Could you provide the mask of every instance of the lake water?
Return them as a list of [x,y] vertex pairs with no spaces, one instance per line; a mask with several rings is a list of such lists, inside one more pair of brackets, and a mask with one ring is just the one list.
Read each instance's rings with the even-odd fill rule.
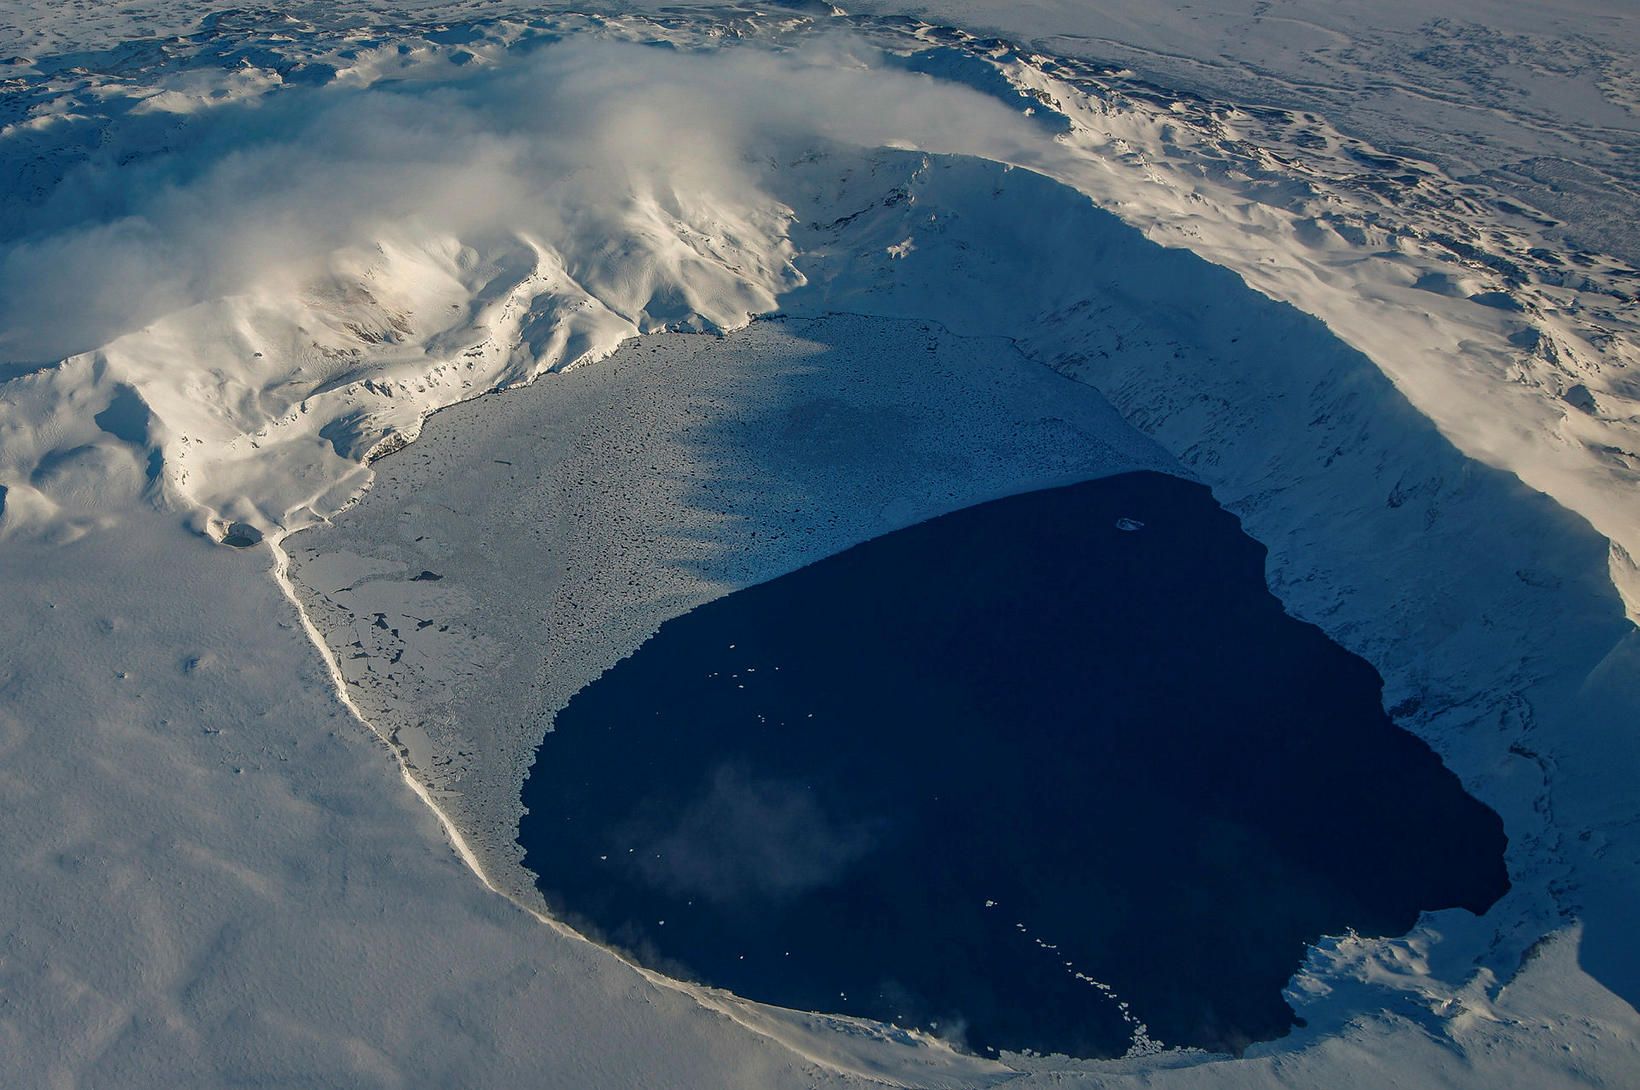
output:
[[658,969],[782,1006],[863,1016],[937,1031],[976,1051],[1026,1048],[1088,1056],[1121,1055],[1140,1019],[1161,1042],[1233,1050],[1286,1033],[1294,1019],[1280,992],[1312,940],[1352,928],[1367,935],[1407,932],[1422,909],[1487,907],[1507,889],[1502,822],[1464,790],[1426,745],[1387,719],[1373,669],[1285,612],[1263,583],[1264,552],[1201,486],[1157,473],[1136,473],[998,500],[893,533],[678,617],[569,703],[544,741],[524,790],[526,864],[560,918]]

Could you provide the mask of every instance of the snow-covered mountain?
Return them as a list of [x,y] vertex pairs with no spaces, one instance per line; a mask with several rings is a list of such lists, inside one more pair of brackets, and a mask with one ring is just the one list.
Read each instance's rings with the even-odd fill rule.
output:
[[[927,26],[748,16],[730,20],[565,19],[539,27],[507,22],[358,38],[275,21],[248,35],[237,19],[155,51],[121,47],[78,67],[13,63],[16,114],[5,134],[22,180],[8,209],[4,349],[12,369],[43,363],[28,383],[101,390],[134,444],[158,494],[212,526],[242,519],[266,531],[332,512],[357,485],[365,454],[414,435],[420,416],[442,404],[604,354],[634,332],[666,326],[737,327],[805,280],[788,227],[846,204],[804,160],[826,147],[909,147],[1032,168],[1097,201],[1163,245],[1188,248],[1320,319],[1371,359],[1468,454],[1558,498],[1613,540],[1612,578],[1632,598],[1640,515],[1621,499],[1636,480],[1633,269],[1613,258],[1540,246],[1553,221],[1417,160],[1341,136],[1313,115],[1163,95],[1109,71]],[[57,517],[54,490],[30,482],[46,460],[69,480],[97,431],[41,444],[16,425],[7,447],[10,524]],[[790,94],[756,97],[750,90],[776,81]],[[1029,262],[1033,246],[1016,237],[1009,253]]]
[[[1292,987],[1310,1034],[1270,1053],[1328,1067],[1336,1039],[1369,1053],[1417,1025],[1464,1065],[1486,1050],[1557,1057],[1572,1033],[1555,996],[1575,993],[1601,1050],[1587,1070],[1610,1073],[1633,1061],[1632,1012],[1592,982],[1634,1001],[1640,966],[1624,925],[1639,901],[1640,833],[1625,771],[1635,768],[1636,617],[1640,612],[1640,335],[1634,266],[1594,247],[1562,185],[1556,211],[1532,206],[1500,176],[1454,177],[1448,148],[1384,147],[1299,104],[1300,81],[1259,102],[1172,89],[1075,43],[1042,41],[1052,4],[1028,10],[1017,42],[903,16],[787,6],[486,16],[431,9],[416,23],[357,12],[224,12],[182,36],[85,32],[42,18],[1,68],[0,161],[11,179],[0,219],[0,548],[8,585],[65,600],[73,582],[46,559],[120,540],[158,557],[180,522],[191,548],[268,540],[284,588],[284,535],[338,515],[371,483],[371,460],[414,440],[431,411],[602,358],[641,332],[739,329],[759,315],[844,313],[936,322],[960,337],[1009,337],[1026,356],[1092,386],[1214,492],[1271,551],[1269,581],[1288,607],[1372,661],[1387,680],[1386,703],[1507,820],[1516,890],[1483,920],[1435,917],[1405,940],[1325,943]],[[420,762],[411,779],[487,882],[525,899],[505,830],[516,812],[517,742],[476,763]],[[736,1006],[733,1017],[830,1069],[905,1080],[982,1077],[959,1062],[863,1051]],[[1598,84],[1630,119],[1640,95],[1620,71],[1588,61]],[[387,735],[414,686],[363,711]],[[1223,1079],[1275,1078],[1275,1059]],[[1544,55],[1513,40],[1512,62]],[[1549,974],[1516,986],[1532,960]]]

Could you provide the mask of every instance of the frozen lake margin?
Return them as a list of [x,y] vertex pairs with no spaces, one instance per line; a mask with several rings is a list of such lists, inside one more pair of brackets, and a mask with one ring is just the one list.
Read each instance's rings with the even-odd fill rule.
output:
[[757,323],[725,337],[662,333],[639,339],[606,360],[435,413],[416,444],[377,463],[375,485],[331,526],[289,537],[290,581],[335,655],[351,697],[456,818],[493,880],[516,896],[534,901],[533,880],[516,867],[520,786],[554,712],[666,621],[729,591],[764,581],[883,533],[998,496],[1141,468],[1178,472],[1172,459],[1122,421],[1098,393],[1026,360],[1006,340],[954,337],[927,322],[840,317]]

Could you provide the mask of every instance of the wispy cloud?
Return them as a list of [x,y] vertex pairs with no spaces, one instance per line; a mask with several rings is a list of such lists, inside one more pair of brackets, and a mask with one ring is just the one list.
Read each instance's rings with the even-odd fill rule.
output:
[[875,847],[883,831],[881,823],[865,817],[832,815],[805,785],[759,776],[732,763],[714,768],[699,795],[677,812],[637,819],[622,830],[622,837],[643,845],[632,857],[645,880],[671,893],[745,907],[750,902],[785,899],[834,882]]
[[619,295],[633,267],[616,260],[623,248],[661,254],[677,240],[651,238],[656,216],[718,225],[723,241],[766,257],[779,250],[779,203],[764,190],[763,169],[769,158],[818,141],[973,151],[1022,139],[1017,111],[968,88],[870,64],[870,50],[845,38],[821,37],[797,52],[742,45],[706,54],[610,42],[556,43],[488,73],[452,82],[292,89],[182,115],[167,138],[172,150],[121,163],[112,155],[93,155],[67,176],[40,211],[41,228],[0,250],[0,356],[12,361],[56,358],[93,348],[178,308],[224,295],[301,280],[338,248],[415,235],[446,235],[477,243],[498,235],[529,234],[563,253],[569,267]]

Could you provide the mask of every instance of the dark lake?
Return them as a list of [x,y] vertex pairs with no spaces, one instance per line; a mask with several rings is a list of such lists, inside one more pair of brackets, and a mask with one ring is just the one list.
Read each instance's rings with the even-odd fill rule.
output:
[[975,1051],[1009,1048],[1105,1057],[1126,1051],[1134,1028],[1112,993],[1162,1042],[1229,1050],[1286,1033],[1294,1018],[1280,993],[1310,942],[1327,933],[1401,934],[1424,908],[1485,909],[1507,890],[1502,825],[1419,740],[1388,720],[1374,669],[1285,612],[1263,582],[1264,552],[1199,484],[1141,472],[994,501],[896,532],[682,615],[572,700],[545,739],[524,790],[526,864],[560,918],[653,967],[785,1007],[851,1014],[938,1031]]

